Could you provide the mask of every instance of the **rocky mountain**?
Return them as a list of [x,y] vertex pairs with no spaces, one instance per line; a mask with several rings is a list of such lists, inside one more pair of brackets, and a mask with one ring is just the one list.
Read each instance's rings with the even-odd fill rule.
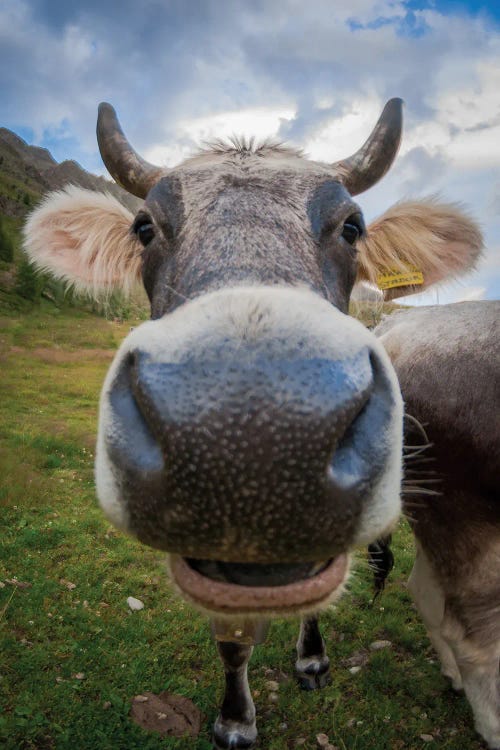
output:
[[75,161],[56,162],[48,150],[28,144],[13,132],[5,128],[0,128],[0,215],[21,219],[38,201],[48,191],[59,189],[70,183],[86,188],[111,193],[134,213],[140,205],[140,201],[126,192],[115,183],[86,171]]

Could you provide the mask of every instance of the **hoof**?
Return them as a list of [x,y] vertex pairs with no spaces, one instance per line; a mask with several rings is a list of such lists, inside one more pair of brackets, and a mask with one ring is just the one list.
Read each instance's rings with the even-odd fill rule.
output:
[[213,733],[213,747],[217,750],[249,750],[254,747],[257,737],[257,732],[255,724],[246,725],[232,721],[225,722],[219,717],[215,723]]
[[331,680],[329,665],[329,660],[326,655],[321,657],[313,657],[305,659],[298,659],[296,663],[296,676],[300,687],[305,690],[315,690],[323,688],[330,684]]
[[255,747],[255,742],[249,740],[238,734],[233,734],[222,737],[214,733],[213,740],[213,746],[214,750],[230,750],[228,749],[249,750]]
[[301,689],[310,691],[324,688],[331,683],[331,676],[329,670],[321,674],[297,674],[298,683]]
[[442,672],[443,676],[447,679],[449,686],[452,692],[456,695],[463,695],[464,691],[462,679],[460,675],[453,674],[449,674]]

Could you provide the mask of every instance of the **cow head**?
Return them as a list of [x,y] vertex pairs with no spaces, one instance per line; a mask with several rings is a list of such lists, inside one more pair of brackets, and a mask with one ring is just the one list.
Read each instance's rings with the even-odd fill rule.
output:
[[[474,226],[454,209],[430,204],[401,206],[366,231],[361,211],[352,196],[370,187],[387,171],[397,151],[401,132],[401,100],[390,100],[367,143],[353,157],[332,165],[308,161],[299,152],[274,144],[219,143],[170,170],[155,168],[136,154],[125,139],[111,106],[101,104],[97,135],[105,162],[115,179],[145,202],[135,218],[110,197],[72,188],[52,196],[31,216],[26,229],[26,248],[38,264],[86,289],[125,287],[141,279],[151,302],[151,320],[138,327],[122,342],[102,390],[96,468],[97,494],[109,519],[144,542],[170,553],[172,576],[185,597],[214,614],[279,613],[316,610],[338,594],[347,575],[349,550],[386,532],[399,516],[402,446],[402,402],[395,374],[381,345],[369,331],[347,314],[350,294],[356,279],[373,277],[384,266],[416,265],[434,281],[449,271],[470,266],[480,249],[480,238]],[[413,214],[412,230],[401,240],[401,227]]]

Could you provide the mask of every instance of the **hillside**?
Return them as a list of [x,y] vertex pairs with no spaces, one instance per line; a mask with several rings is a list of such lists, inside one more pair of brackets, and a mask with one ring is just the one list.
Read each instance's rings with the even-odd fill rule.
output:
[[69,160],[58,163],[47,149],[30,145],[13,132],[5,128],[0,128],[0,310],[10,310],[21,311],[34,304],[51,304],[60,308],[70,305],[86,309],[111,317],[123,318],[132,315],[142,316],[146,306],[142,296],[127,301],[118,292],[101,303],[92,302],[85,298],[75,296],[64,284],[36,272],[23,255],[21,248],[21,229],[26,216],[46,193],[73,184],[88,189],[110,193],[134,213],[141,204],[140,200],[127,193],[115,183],[86,171],[77,162]]
[[64,161],[58,164],[48,150],[30,145],[13,132],[5,128],[0,128],[0,214],[7,217],[23,218],[32,206],[36,204],[42,195],[51,190],[59,189],[70,182],[85,188],[109,192],[134,212],[140,202],[113,182],[87,172],[76,161]]

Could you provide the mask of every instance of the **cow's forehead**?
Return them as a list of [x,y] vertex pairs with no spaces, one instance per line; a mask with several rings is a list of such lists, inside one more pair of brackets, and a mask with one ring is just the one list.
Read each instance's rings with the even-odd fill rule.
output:
[[344,197],[349,196],[341,186],[341,170],[320,162],[308,160],[295,150],[283,148],[268,148],[251,151],[233,149],[225,151],[204,151],[190,158],[166,173],[149,194],[145,204],[152,208],[162,204],[164,199],[175,195],[191,206],[204,204],[227,187],[243,187],[249,190],[267,188],[279,203],[296,202],[302,196],[305,200],[307,195],[326,182],[336,182]]
[[288,147],[279,145],[269,145],[265,144],[253,148],[244,146],[240,148],[226,147],[222,146],[204,150],[187,159],[172,170],[173,173],[188,175],[202,175],[208,173],[220,174],[229,173],[240,173],[258,175],[271,179],[273,175],[283,172],[300,176],[308,175],[311,179],[326,177],[334,178],[340,176],[339,168],[324,163],[310,160],[303,155],[301,151]]

